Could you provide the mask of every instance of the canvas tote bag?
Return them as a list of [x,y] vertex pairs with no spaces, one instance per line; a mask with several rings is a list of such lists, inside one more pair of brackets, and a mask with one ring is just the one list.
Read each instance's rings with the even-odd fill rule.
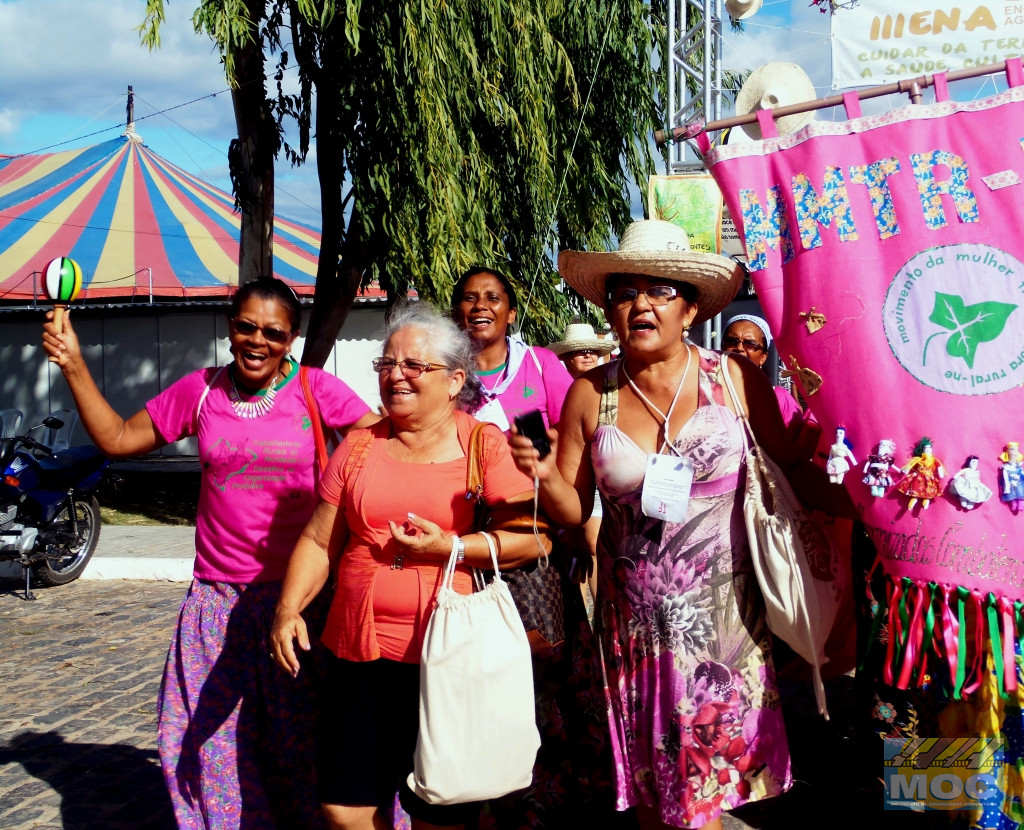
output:
[[819,713],[829,719],[820,667],[828,661],[825,645],[839,610],[841,595],[839,581],[839,552],[828,536],[798,500],[781,470],[758,445],[748,419],[736,395],[723,353],[720,371],[742,425],[744,437],[746,480],[743,510],[755,573],[765,601],[767,623],[772,632],[784,641],[812,667],[814,692]]
[[507,587],[500,574],[494,540],[485,533],[494,569],[494,579],[481,591],[466,596],[452,589],[458,549],[453,545],[435,607],[427,625],[421,656],[419,734],[408,786],[430,804],[455,804],[487,800],[530,786],[540,738],[535,719],[531,653],[523,624]]

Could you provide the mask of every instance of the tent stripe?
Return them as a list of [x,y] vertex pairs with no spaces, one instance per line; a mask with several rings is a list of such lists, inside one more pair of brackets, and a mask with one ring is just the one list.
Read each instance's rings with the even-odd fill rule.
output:
[[132,178],[135,191],[135,208],[134,217],[136,248],[136,269],[151,269],[154,291],[171,296],[184,294],[182,287],[197,270],[195,254],[180,243],[183,235],[180,227],[171,216],[163,216],[162,206],[154,202],[144,169],[139,165],[132,165],[129,174]]
[[[71,256],[83,267],[83,298],[123,297],[149,293],[148,269],[152,269],[153,293],[157,297],[226,296],[237,282],[240,221],[232,197],[155,154],[130,134],[91,147],[18,159],[0,159],[0,301],[33,300],[39,283],[32,275],[53,257]],[[314,227],[275,216],[275,273],[307,297],[314,289],[321,237]]]
[[[147,180],[155,192],[154,197],[159,194],[160,202],[180,226],[198,260],[197,267],[206,273],[197,277],[205,282],[211,277],[223,283],[237,282],[237,264],[238,234],[230,235],[211,222],[209,216],[196,208],[190,209],[181,196],[181,191],[172,189],[161,177],[159,169],[147,164],[144,169]],[[168,223],[161,220],[161,224],[166,227]],[[185,285],[191,284],[181,280]]]
[[116,148],[109,146],[114,142],[108,142],[79,152],[72,151],[55,154],[46,159],[32,172],[37,175],[29,176],[30,181],[15,190],[10,189],[14,182],[9,182],[4,187],[9,190],[6,195],[0,194],[0,210],[4,210],[25,199],[42,192],[62,183],[77,173],[87,171],[96,166],[103,163]]
[[135,250],[136,238],[133,210],[134,200],[134,178],[126,173],[131,161],[131,152],[122,152],[118,172],[118,185],[108,188],[95,218],[98,228],[106,227],[110,230],[96,240],[98,251],[93,258],[94,264],[89,272],[92,276],[91,291],[120,289],[131,294],[136,284]]
[[85,249],[71,253],[88,223],[96,203],[102,194],[101,186],[108,184],[115,166],[112,158],[61,199],[54,197],[39,206],[40,218],[33,223],[23,227],[24,232],[20,235],[17,246],[6,247],[0,255],[0,273],[15,272],[38,271],[50,260],[59,256],[73,256],[84,269],[91,263]]

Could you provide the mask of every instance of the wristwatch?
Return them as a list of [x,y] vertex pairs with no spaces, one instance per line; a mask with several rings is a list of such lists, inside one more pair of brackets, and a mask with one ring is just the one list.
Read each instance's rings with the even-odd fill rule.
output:
[[456,537],[456,543],[457,549],[456,560],[458,564],[464,563],[466,555],[466,547],[464,542],[460,537]]

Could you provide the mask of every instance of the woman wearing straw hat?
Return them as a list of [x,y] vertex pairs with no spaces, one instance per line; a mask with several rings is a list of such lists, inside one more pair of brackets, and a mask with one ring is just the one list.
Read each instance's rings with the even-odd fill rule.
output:
[[613,339],[600,338],[590,324],[574,323],[567,326],[564,338],[560,341],[549,344],[548,349],[562,360],[571,376],[575,379],[601,362],[601,358],[613,352],[617,346]]
[[[742,284],[742,268],[728,258],[690,251],[686,233],[670,222],[650,220],[633,223],[623,235],[617,253],[562,252],[558,260],[561,277],[590,301],[603,306],[620,342],[620,359],[588,372],[570,388],[557,434],[549,432],[554,451],[542,461],[525,437],[511,439],[519,468],[539,478],[542,503],[551,518],[572,527],[588,517],[596,483],[605,508],[598,548],[600,587],[594,625],[602,647],[618,810],[636,808],[641,827],[721,827],[721,811],[784,792],[791,783],[790,762],[761,595],[753,573],[742,515],[742,426],[721,383],[722,357],[687,341],[688,329],[724,310]],[[830,486],[822,470],[795,457],[766,377],[748,360],[725,361],[761,447],[788,472],[798,493],[821,506]]]

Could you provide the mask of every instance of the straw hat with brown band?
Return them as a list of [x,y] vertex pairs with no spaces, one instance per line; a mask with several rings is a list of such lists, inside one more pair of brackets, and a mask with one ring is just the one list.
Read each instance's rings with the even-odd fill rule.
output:
[[643,275],[692,284],[697,290],[698,313],[690,325],[695,326],[719,314],[735,297],[742,285],[744,273],[742,266],[730,258],[715,254],[691,251],[686,232],[674,223],[662,220],[639,220],[631,224],[623,234],[617,251],[608,252],[562,251],[558,258],[558,270],[563,279],[588,300],[602,308],[607,306],[606,285],[609,275],[620,273]]

